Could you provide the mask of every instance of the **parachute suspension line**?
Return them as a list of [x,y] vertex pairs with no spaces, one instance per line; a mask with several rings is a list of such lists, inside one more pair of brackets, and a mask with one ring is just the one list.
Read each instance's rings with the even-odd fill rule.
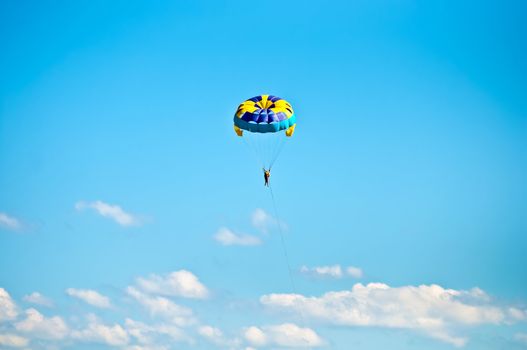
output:
[[274,154],[271,160],[271,162],[269,168],[271,168],[274,164],[278,157],[281,153],[286,141],[286,138],[284,137],[280,137],[277,142],[276,146],[274,148]]
[[278,144],[279,146],[280,137],[273,137],[275,138],[271,140],[271,146],[269,150],[269,158],[268,156],[269,162],[269,167],[271,168],[274,162],[275,154],[277,150]]
[[284,255],[287,265],[289,277],[292,288],[293,294],[297,294],[292,271],[289,259],[287,248],[285,242],[284,235],[282,230],[280,218],[279,217],[277,208],[272,188],[270,185],[269,187],[276,219],[281,239],[281,243]]
[[270,169],[278,158],[282,151],[288,138],[282,133],[254,133],[246,132],[241,138],[244,143],[254,154],[256,159],[264,169]]
[[257,143],[253,140],[248,141],[245,137],[246,136],[241,136],[242,140],[245,144],[255,155],[257,159],[257,162],[263,166],[265,165],[265,164],[258,151],[257,147]]
[[268,151],[269,151],[266,138],[267,136],[266,134],[258,135],[260,134],[256,135],[255,136],[258,142],[259,148],[259,154],[261,155],[262,159],[262,163],[265,169],[269,165],[265,162],[268,160]]
[[265,143],[263,139],[263,135],[257,134],[253,135],[251,135],[251,137],[254,141],[256,146],[257,151],[262,167],[266,168],[267,166],[266,161],[267,157],[266,152]]

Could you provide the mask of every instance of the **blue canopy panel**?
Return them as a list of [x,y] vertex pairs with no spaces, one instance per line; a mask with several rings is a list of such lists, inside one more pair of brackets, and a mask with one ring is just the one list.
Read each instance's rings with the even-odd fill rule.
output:
[[271,133],[289,129],[292,125],[296,124],[296,117],[293,113],[289,118],[280,120],[280,116],[269,114],[264,115],[255,113],[249,113],[247,112],[240,118],[236,116],[234,118],[234,125],[243,130],[256,133]]

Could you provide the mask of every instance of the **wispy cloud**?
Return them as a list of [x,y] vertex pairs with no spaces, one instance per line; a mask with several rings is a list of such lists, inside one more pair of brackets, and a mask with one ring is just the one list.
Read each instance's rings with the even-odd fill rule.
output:
[[[226,246],[231,246],[235,245],[240,246],[254,246],[261,245],[263,242],[261,238],[254,235],[245,234],[241,233],[237,233],[226,227],[220,227],[213,237],[219,244]],[[251,214],[250,220],[253,227],[260,231],[262,233],[267,234],[272,228],[277,228],[279,224],[282,229],[286,229],[285,223],[278,221],[264,210],[260,208],[256,208]]]
[[142,345],[141,349],[165,349],[165,347],[159,345],[159,336],[168,336],[172,342],[185,342],[192,343],[192,339],[179,327],[169,323],[148,324],[127,318],[125,321],[125,327],[129,335]]
[[180,326],[184,326],[195,323],[195,318],[191,309],[177,304],[167,298],[159,296],[153,296],[146,294],[131,286],[126,289],[127,294],[134,299],[140,304],[149,312],[151,316],[160,317],[173,323]]
[[251,217],[251,224],[256,228],[262,232],[266,233],[270,230],[274,228],[278,227],[279,224],[282,229],[287,229],[287,225],[283,221],[279,221],[274,217],[261,208],[257,208],[252,212]]
[[355,278],[360,278],[364,275],[361,269],[357,267],[351,266],[344,268],[337,264],[338,265],[326,266],[318,266],[312,267],[302,266],[299,271],[304,274],[309,275],[316,277],[320,277],[335,278],[339,279],[347,276]]
[[362,278],[363,276],[363,272],[360,268],[352,266],[348,266],[346,269],[346,273],[351,277],[356,278]]
[[106,325],[99,321],[95,315],[92,314],[88,316],[89,322],[85,328],[80,330],[75,330],[71,332],[71,338],[84,342],[100,343],[112,346],[123,346],[128,344],[130,339],[126,330],[120,324]]
[[215,327],[209,326],[200,326],[198,329],[198,333],[203,337],[207,339],[211,342],[217,345],[223,345],[224,340],[224,336],[222,331],[219,329]]
[[283,323],[285,324],[266,326],[261,328],[253,326],[244,330],[244,337],[249,344],[256,347],[266,347],[270,346],[289,347],[306,347],[310,348],[323,346],[325,343],[321,337],[313,330],[309,328],[303,328],[291,323]]
[[86,303],[99,308],[109,308],[111,305],[110,299],[107,297],[94,290],[69,288],[66,290],[66,294],[72,297],[78,298]]
[[19,322],[15,323],[16,330],[23,333],[28,334],[30,338],[36,338],[52,340],[57,340],[65,338],[68,334],[69,328],[61,317],[55,316],[48,318],[35,309],[31,308],[25,311],[26,318]]
[[241,339],[237,338],[230,339],[226,337],[223,333],[219,328],[208,325],[198,327],[198,334],[209,341],[211,343],[219,347],[238,348],[241,342]]
[[321,277],[342,278],[343,274],[342,269],[339,265],[335,265],[331,266],[322,266],[309,268],[306,266],[302,266],[300,270],[303,274],[307,274],[319,277]]
[[527,333],[526,333],[519,332],[514,335],[514,339],[519,342],[524,344],[527,345]]
[[4,334],[0,334],[0,346],[2,346],[18,348],[26,347],[29,343],[29,339],[26,338],[15,334],[10,333],[6,333]]
[[101,216],[109,218],[113,220],[117,223],[122,226],[136,226],[142,223],[140,219],[136,216],[126,212],[119,206],[110,204],[97,200],[98,201],[90,202],[80,201],[75,204],[75,208],[79,211],[87,209],[92,209],[96,211]]
[[260,245],[262,243],[261,239],[255,236],[243,234],[237,234],[228,229],[229,228],[221,227],[213,237],[217,241],[221,244],[227,246],[233,245],[250,246]]
[[303,316],[332,324],[350,326],[370,326],[409,329],[423,332],[429,336],[457,346],[464,346],[469,338],[456,335],[455,330],[462,326],[472,326],[484,324],[501,324],[525,319],[526,312],[515,308],[503,308],[489,304],[489,297],[478,288],[467,291],[448,290],[436,285],[406,286],[396,288],[380,283],[372,283],[365,285],[358,283],[353,286],[352,290],[339,291],[326,293],[320,297],[307,297],[296,294],[271,294],[262,296],[260,300],[264,305],[299,314]]
[[179,270],[163,275],[152,274],[147,277],[138,277],[136,280],[138,286],[146,293],[170,296],[176,296],[197,299],[204,299],[209,296],[209,292],[206,286],[201,283],[197,277],[192,272],[185,270]]
[[14,218],[3,212],[0,212],[0,227],[3,227],[12,230],[17,230],[21,228],[22,227],[22,223],[18,219]]
[[42,294],[38,292],[34,292],[30,294],[23,297],[23,300],[27,302],[39,305],[48,307],[52,307],[54,305],[53,304],[52,300],[42,295]]

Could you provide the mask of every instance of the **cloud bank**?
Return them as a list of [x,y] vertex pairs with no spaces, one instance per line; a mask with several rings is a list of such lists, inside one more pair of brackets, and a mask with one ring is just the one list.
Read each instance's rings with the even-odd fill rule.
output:
[[[402,329],[418,333],[458,347],[464,346],[469,340],[466,334],[471,327],[508,325],[527,320],[527,310],[496,303],[481,289],[459,290],[447,289],[435,284],[428,285],[391,287],[382,283],[356,284],[349,290],[333,291],[317,296],[306,296],[298,294],[268,294],[260,297],[260,303],[269,309],[281,312],[282,321],[276,324],[239,326],[227,336],[220,328],[202,322],[193,308],[188,305],[176,303],[175,297],[193,305],[210,298],[210,292],[191,271],[179,270],[163,275],[152,274],[147,277],[138,277],[135,284],[124,289],[126,295],[122,300],[128,306],[121,308],[116,297],[116,306],[108,309],[110,302],[108,298],[93,290],[68,289],[67,294],[104,309],[100,315],[110,317],[111,321],[101,320],[94,314],[89,314],[83,323],[77,315],[55,316],[46,315],[33,308],[21,311],[7,291],[0,287],[0,347],[45,349],[84,343],[100,344],[125,350],[169,350],[168,344],[179,342],[186,348],[207,344],[215,348],[236,349],[316,348],[326,346],[327,342],[314,329],[291,322],[291,318],[300,320],[304,323],[321,326],[366,327]],[[527,342],[527,335],[523,332],[517,332],[508,339],[517,344]],[[44,296],[36,292],[23,298],[38,300]],[[130,303],[136,304],[137,310],[130,309]],[[132,319],[131,315],[144,319],[140,321]],[[123,316],[122,321],[116,320],[114,316]],[[125,311],[131,310],[132,314],[121,314]],[[340,268],[341,273],[345,274],[346,269]],[[210,305],[208,300],[202,306]]]
[[492,324],[497,325],[526,319],[525,311],[513,308],[501,308],[490,304],[489,298],[482,290],[475,288],[469,291],[460,291],[449,289],[445,289],[437,285],[406,286],[394,288],[382,283],[371,283],[367,285],[357,283],[349,290],[326,293],[319,297],[308,297],[297,294],[271,294],[262,296],[260,300],[263,305],[300,315],[323,323],[344,326],[381,327],[407,329],[421,332],[429,336],[457,346],[463,346],[469,340],[465,337],[456,335],[454,331],[461,326],[472,326],[486,324]]

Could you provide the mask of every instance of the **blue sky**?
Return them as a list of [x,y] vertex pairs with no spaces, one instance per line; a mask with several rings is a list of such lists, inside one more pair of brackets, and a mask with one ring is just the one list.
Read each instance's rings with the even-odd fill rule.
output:
[[[527,347],[527,82],[526,5],[520,1],[360,1],[261,3],[227,1],[76,1],[5,1],[0,4],[0,270],[0,348],[12,349],[271,349],[294,348],[349,349],[521,349]],[[253,154],[232,130],[232,117],[240,101],[262,93],[279,95],[293,104],[299,125],[274,166],[271,181],[288,254],[294,287],[290,281],[273,203]]]

